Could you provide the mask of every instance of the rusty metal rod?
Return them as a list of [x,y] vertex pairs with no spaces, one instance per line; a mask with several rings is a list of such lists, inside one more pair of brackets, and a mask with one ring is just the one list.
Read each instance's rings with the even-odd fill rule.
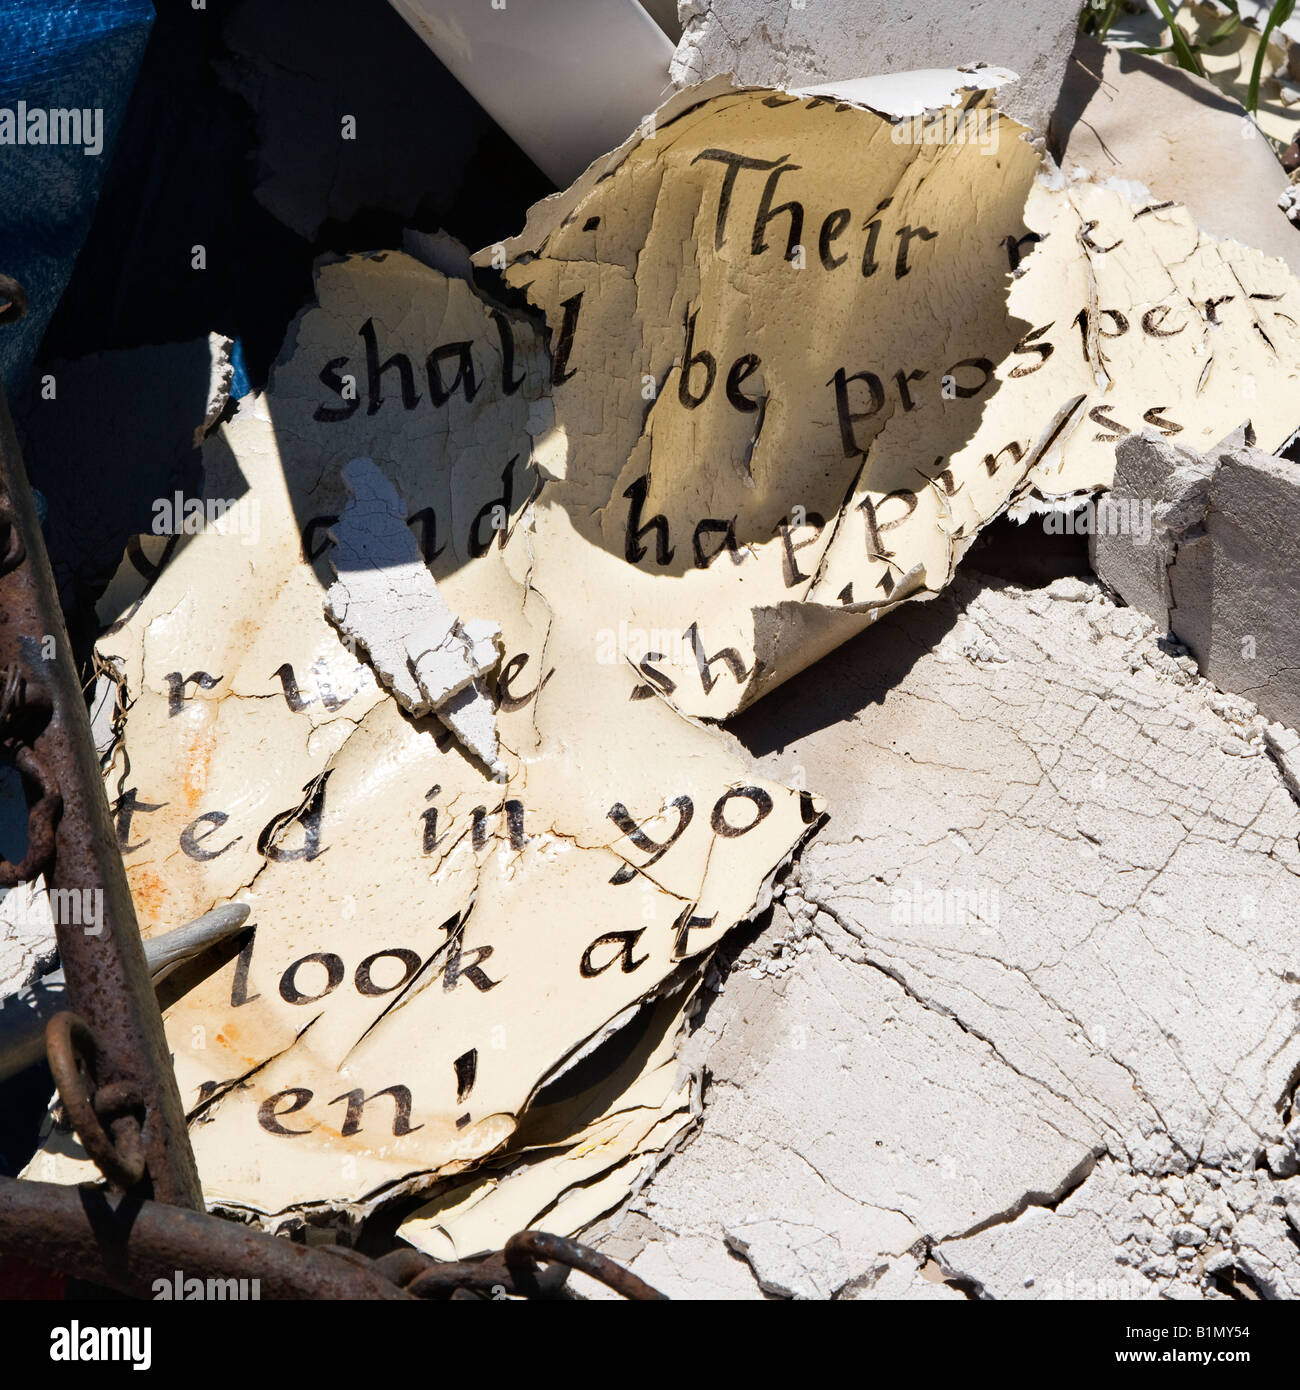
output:
[[202,1194],[159,1011],[146,963],[126,874],[119,851],[85,705],[31,493],[6,402],[0,394],[0,529],[9,531],[0,568],[0,666],[21,673],[22,687],[11,718],[29,721],[19,750],[30,748],[44,793],[48,781],[56,787],[62,804],[54,823],[51,889],[102,893],[93,934],[83,922],[55,921],[56,935],[73,1008],[87,1021],[98,1046],[96,1085],[135,1095],[142,1109],[144,1163],[154,1197],[177,1206],[202,1210]]
[[129,1196],[114,1204],[101,1189],[0,1178],[0,1254],[10,1254],[141,1299],[152,1299],[159,1279],[171,1285],[175,1278],[258,1279],[260,1299],[356,1299],[407,1300],[412,1298],[368,1261],[345,1258],[327,1247],[311,1247],[199,1212]]

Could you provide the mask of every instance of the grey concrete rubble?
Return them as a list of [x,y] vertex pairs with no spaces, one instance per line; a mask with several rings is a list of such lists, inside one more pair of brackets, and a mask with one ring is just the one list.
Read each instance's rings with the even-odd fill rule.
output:
[[1061,86],[1078,18],[1078,0],[1040,0],[1031,8],[1009,6],[996,0],[971,0],[970,4],[936,0],[924,5],[899,6],[884,0],[859,0],[855,4],[793,3],[788,0],[685,0],[678,6],[685,28],[670,69],[676,86],[683,87],[720,74],[731,74],[739,84],[788,88],[842,78],[962,65],[979,61],[1013,70],[1021,79],[999,104],[1014,118],[1043,134]]
[[1295,537],[1300,511],[1300,465],[1232,441],[1202,456],[1148,435],[1130,437],[1118,444],[1114,490],[1099,506],[1117,518],[1147,508],[1153,521],[1148,542],[1133,529],[1098,524],[1090,540],[1095,572],[1127,602],[1175,634],[1198,661],[1204,674],[1222,689],[1251,698],[1265,715],[1290,727],[1300,724],[1300,672],[1294,657],[1300,646],[1300,570]]
[[1269,142],[1237,102],[1200,77],[1130,50],[1105,47],[1081,32],[1077,37],[1051,124],[1051,146],[1066,178],[1119,179],[1144,185],[1155,199],[1176,201],[1190,209],[1198,225],[1214,235],[1235,240],[1280,258],[1300,273],[1300,236],[1286,217],[1289,193],[1295,193]]
[[55,932],[43,876],[39,876],[34,881],[17,885],[0,895],[0,1002],[30,984],[48,969],[56,956]]
[[1245,701],[1221,695],[1140,611],[1115,605],[1098,583],[1067,577],[1033,592],[970,574],[934,603],[904,608],[745,714],[734,728],[765,773],[802,779],[833,807],[762,934],[740,953],[682,1054],[708,1074],[702,1129],[595,1238],[670,1295],[703,1297],[930,1298],[1298,1297],[1300,1289],[1300,1188],[1295,1094],[1300,1065],[1293,909],[1300,867],[1300,804],[1281,763],[1300,742]]

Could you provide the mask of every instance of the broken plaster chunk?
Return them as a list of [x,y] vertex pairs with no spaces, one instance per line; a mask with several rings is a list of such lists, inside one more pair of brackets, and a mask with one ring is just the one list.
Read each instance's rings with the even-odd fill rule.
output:
[[393,484],[368,457],[352,459],[342,472],[352,499],[329,533],[336,544],[330,559],[338,578],[326,595],[327,612],[345,636],[364,647],[381,678],[410,714],[435,713],[483,764],[495,773],[499,770],[497,732],[488,689],[483,679],[500,660],[500,627],[480,618],[467,629],[449,608],[420,557],[415,538],[406,523],[406,510]]
[[[1064,75],[1078,18],[1078,5],[1071,0],[1042,0],[1030,10],[1012,10],[995,0],[938,0],[902,7],[885,0],[856,0],[852,5],[791,5],[788,0],[694,0],[686,7],[684,32],[673,60],[672,75],[679,87],[719,73],[733,73],[738,82],[759,86],[803,86],[853,73],[870,74],[969,64],[974,59],[1008,68],[1020,77],[1009,94],[1011,114],[1044,133]],[[971,35],[979,35],[975,53]]]
[[1172,632],[1190,651],[1203,673],[1222,689],[1250,699],[1266,718],[1294,728],[1300,720],[1300,559],[1294,538],[1300,513],[1300,465],[1244,444],[1240,436],[1204,454],[1178,448],[1145,433],[1119,443],[1113,490],[1103,502],[1117,519],[1144,508],[1152,523],[1146,531],[1128,526],[1097,529],[1090,542],[1095,571],[1115,592]]
[[[892,1232],[849,1228],[834,1212],[841,1193],[901,1210],[949,1269],[995,1298],[1210,1297],[1198,1261],[1174,1258],[1173,1229],[1207,1221],[1208,1194],[1222,1175],[1227,1210],[1253,1215],[1229,1260],[1286,1298],[1300,1294],[1295,1248],[1258,1163],[1286,1162],[1278,1098],[1289,1098],[1300,1053],[1294,1026],[1294,890],[1300,810],[1268,763],[1216,756],[1224,725],[1206,680],[1177,685],[1159,663],[1127,673],[1129,651],[1158,650],[1151,628],[1094,622],[1094,609],[1120,614],[1098,589],[1087,605],[1042,592],[1039,614],[1016,587],[963,579],[932,604],[901,610],[759,704],[732,727],[770,777],[798,771],[826,794],[834,815],[799,858],[800,898],[817,906],[820,947],[801,957],[780,991],[733,973],[698,1027],[712,1079],[700,1136],[662,1169],[640,1205],[658,1225],[645,1249],[669,1294],[688,1287],[671,1273],[684,1233],[737,1227],[755,1191],[779,1190],[835,1232],[856,1280],[885,1260]],[[939,638],[995,633],[1007,663],[941,663]],[[807,1277],[834,1283],[837,1253],[803,1240]],[[930,1099],[973,1092],[983,1103],[930,1114]],[[936,1029],[952,1029],[938,1072],[925,1060]],[[1086,857],[1062,835],[1085,831],[1099,842]],[[870,1076],[869,1104],[839,1087]],[[1092,681],[1114,695],[1107,703],[1080,697]],[[888,1011],[868,1011],[877,988]]]

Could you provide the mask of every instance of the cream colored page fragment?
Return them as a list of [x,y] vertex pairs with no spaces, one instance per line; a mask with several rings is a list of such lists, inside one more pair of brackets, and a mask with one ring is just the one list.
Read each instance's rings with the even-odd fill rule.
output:
[[940,590],[978,529],[1012,503],[1087,492],[1110,484],[1115,438],[1148,427],[1203,448],[1251,417],[1262,447],[1278,448],[1298,424],[1300,286],[1280,262],[1200,234],[1182,209],[1099,187],[1044,183],[1037,154],[984,93],[925,121],[896,122],[842,100],[751,90],[712,96],[632,145],[530,243],[511,242],[507,279],[544,311],[552,332],[556,440],[538,526],[576,533],[595,558],[550,586],[567,611],[593,615],[651,687],[690,716],[724,719],[898,602]]
[[[184,920],[229,897],[250,901],[256,930],[240,955],[172,1007],[166,1023],[208,1202],[262,1217],[367,1206],[399,1189],[422,1189],[489,1158],[509,1159],[521,1114],[568,1058],[634,1016],[638,1002],[670,987],[678,1004],[659,1030],[669,1038],[709,949],[763,900],[768,882],[818,816],[811,797],[751,778],[713,734],[691,725],[659,699],[632,700],[638,678],[623,662],[602,659],[591,623],[557,621],[547,579],[584,562],[582,551],[552,559],[536,519],[529,419],[544,395],[548,364],[533,331],[487,307],[469,287],[397,254],[326,266],[265,397],[248,403],[205,451],[207,494],[257,502],[258,539],[214,527],[184,538],[128,617],[101,644],[120,672],[128,709],[111,779],[131,882],[147,930]],[[498,626],[501,657],[488,673],[504,775],[495,778],[435,716],[408,717],[327,614],[332,531],[350,502],[344,469],[370,458],[399,494],[439,595],[460,621]],[[633,1105],[607,1077],[569,1117],[573,1142],[617,1165],[656,1127],[599,1121]],[[566,1189],[573,1166],[556,1160],[554,1178],[529,1161],[540,1210]],[[674,1116],[673,1086],[633,1110]],[[565,1153],[562,1123],[548,1145]]]

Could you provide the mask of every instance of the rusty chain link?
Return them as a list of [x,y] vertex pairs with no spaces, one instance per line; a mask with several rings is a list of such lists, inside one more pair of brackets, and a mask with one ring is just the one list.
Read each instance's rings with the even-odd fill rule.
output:
[[[70,1010],[55,1014],[46,1026],[47,1057],[67,1120],[81,1141],[86,1152],[109,1182],[127,1191],[144,1177],[145,1163],[141,1134],[142,1102],[136,1089],[127,1082],[99,1088],[95,1081],[95,1068],[99,1049],[86,1021]],[[107,1120],[113,1135],[103,1126]]]

